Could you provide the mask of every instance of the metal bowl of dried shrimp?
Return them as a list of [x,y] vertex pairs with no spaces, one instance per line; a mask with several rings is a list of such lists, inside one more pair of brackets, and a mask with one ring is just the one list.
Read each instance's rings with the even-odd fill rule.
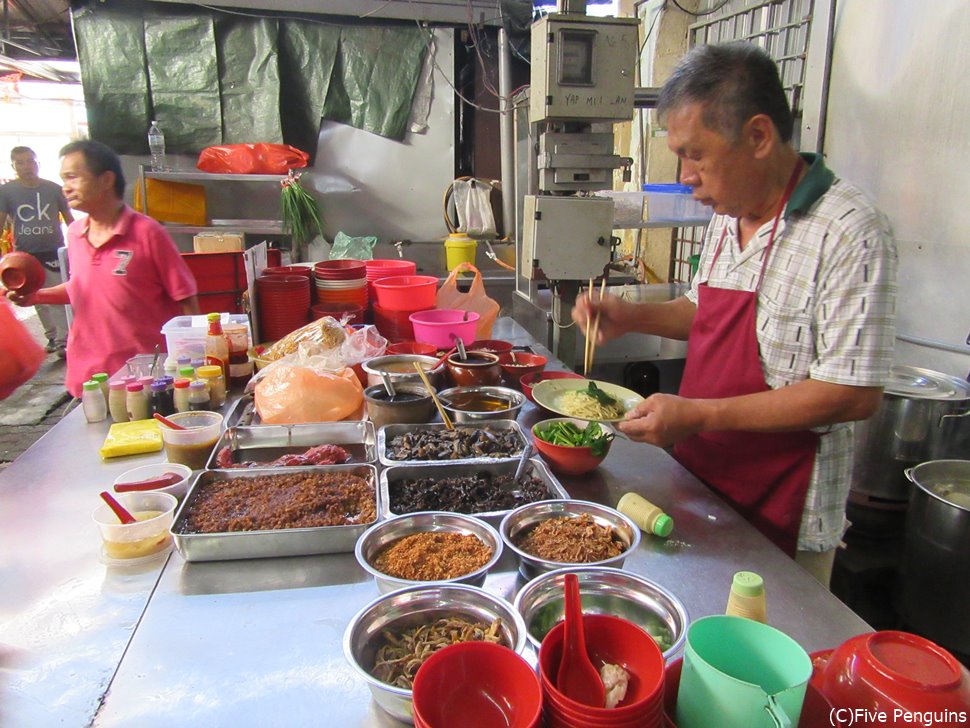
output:
[[638,547],[641,536],[640,530],[632,520],[615,509],[592,502],[573,500],[547,500],[524,505],[508,513],[500,523],[499,531],[506,547],[516,554],[521,574],[528,579],[549,571],[572,566],[602,566],[620,568],[629,554]]
[[425,511],[397,516],[380,522],[363,533],[355,545],[355,555],[361,567],[374,576],[378,589],[383,593],[417,584],[440,583],[456,583],[482,586],[489,570],[497,564],[503,551],[503,542],[497,531],[487,523],[473,516],[441,511]]
[[350,665],[365,681],[378,705],[396,719],[413,723],[411,682],[421,663],[437,650],[454,642],[478,639],[500,643],[521,654],[527,642],[525,625],[521,616],[507,601],[475,587],[453,584],[410,587],[383,595],[361,609],[350,621],[343,638],[344,655]]

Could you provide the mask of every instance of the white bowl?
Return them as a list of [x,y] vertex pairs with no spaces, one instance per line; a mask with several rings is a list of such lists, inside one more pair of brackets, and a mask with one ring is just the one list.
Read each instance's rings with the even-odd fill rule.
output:
[[113,488],[116,493],[118,484],[144,480],[159,477],[167,473],[177,473],[183,476],[181,480],[169,486],[140,492],[164,493],[172,495],[179,499],[184,497],[188,489],[188,481],[193,471],[185,465],[174,463],[163,462],[138,467],[125,472],[114,481]]

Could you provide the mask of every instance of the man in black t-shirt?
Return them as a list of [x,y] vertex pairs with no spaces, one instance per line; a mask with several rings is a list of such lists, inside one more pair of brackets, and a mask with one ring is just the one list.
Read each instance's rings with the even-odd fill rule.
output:
[[[12,219],[15,249],[33,254],[43,263],[46,271],[45,288],[63,283],[59,270],[57,252],[63,244],[61,218],[67,225],[74,219],[59,184],[38,177],[38,165],[35,153],[29,147],[17,146],[11,150],[11,161],[17,178],[0,187],[0,230],[5,225],[8,217]],[[56,352],[62,359],[66,352],[67,325],[64,305],[38,305],[36,308],[47,338],[46,352]]]

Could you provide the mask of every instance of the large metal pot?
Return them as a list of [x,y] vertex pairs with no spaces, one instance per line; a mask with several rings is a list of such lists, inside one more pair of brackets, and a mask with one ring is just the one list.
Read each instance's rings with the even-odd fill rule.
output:
[[930,460],[970,457],[970,382],[940,372],[908,366],[893,367],[879,410],[870,418],[856,424],[852,491],[891,501],[907,501],[912,489],[904,474],[906,469]]
[[938,460],[924,463],[906,471],[906,475],[914,484],[907,521],[903,554],[900,572],[900,610],[907,625],[920,634],[955,652],[970,654],[970,531],[970,460]]

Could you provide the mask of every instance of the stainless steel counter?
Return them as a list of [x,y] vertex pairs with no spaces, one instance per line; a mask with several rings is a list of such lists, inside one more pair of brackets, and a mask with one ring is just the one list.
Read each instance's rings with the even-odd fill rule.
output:
[[[97,453],[108,425],[87,425],[77,409],[0,475],[0,726],[71,725],[126,726],[299,725],[318,723],[344,727],[401,725],[375,706],[366,687],[344,661],[340,642],[351,615],[379,594],[373,582],[356,564],[353,554],[188,564],[176,553],[147,567],[118,569],[99,563],[100,538],[89,516],[99,502],[96,494],[127,468],[162,460],[161,453],[102,463]],[[769,621],[812,651],[835,645],[869,627],[712,494],[663,450],[618,439],[604,464],[587,478],[562,480],[573,496],[614,505],[622,493],[632,489],[665,508],[675,521],[675,530],[667,541],[646,536],[625,567],[664,584],[685,602],[692,618],[723,612],[733,572],[747,568],[763,575],[768,589]],[[507,555],[484,587],[511,599],[523,582]],[[533,346],[532,338],[510,320],[502,319],[492,335]],[[532,407],[519,418],[524,427],[542,418]]]

